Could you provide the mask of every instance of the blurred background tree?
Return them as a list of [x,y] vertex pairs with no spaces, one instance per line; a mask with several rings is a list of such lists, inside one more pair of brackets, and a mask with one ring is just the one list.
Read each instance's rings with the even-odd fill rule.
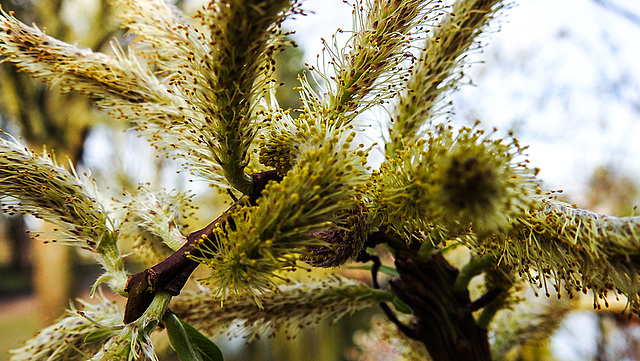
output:
[[[71,163],[78,167],[82,164],[85,141],[93,126],[108,119],[94,108],[89,99],[74,93],[63,94],[49,90],[47,85],[20,72],[8,64],[0,64],[0,118],[2,127],[23,137],[32,148],[38,149],[44,144],[53,149],[61,160],[68,158]],[[71,269],[78,264],[75,250],[65,247],[43,247],[42,242],[44,235],[31,242],[25,232],[26,226],[21,215],[1,218],[11,232],[6,234],[5,241],[12,256],[5,266],[2,294],[10,293],[13,287],[23,290],[31,284],[37,297],[41,323],[48,324],[67,308],[69,299],[73,298],[74,274]],[[17,15],[29,22],[37,23],[53,36],[98,51],[106,51],[109,47],[109,39],[119,30],[112,20],[113,15],[108,0],[82,1],[68,0],[35,1],[1,0],[0,4],[6,9],[13,9]],[[49,225],[39,224],[35,231],[47,232]],[[31,283],[23,276],[25,274],[31,275]],[[52,282],[60,287],[51,287]]]

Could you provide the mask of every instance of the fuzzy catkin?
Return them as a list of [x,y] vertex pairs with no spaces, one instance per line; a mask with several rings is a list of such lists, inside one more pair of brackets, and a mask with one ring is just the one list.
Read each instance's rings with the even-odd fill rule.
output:
[[117,306],[100,295],[100,302],[95,304],[84,301],[78,299],[78,307],[73,305],[67,313],[52,325],[41,330],[31,339],[27,341],[23,347],[10,351],[10,361],[58,361],[74,359],[78,359],[84,355],[92,355],[102,348],[102,339],[91,341],[86,341],[87,337],[98,332],[104,331],[105,338],[118,332],[114,327],[121,324],[122,314]]
[[537,206],[514,221],[514,228],[505,234],[469,242],[470,246],[480,252],[494,254],[501,264],[508,267],[530,282],[544,289],[546,295],[549,296],[551,287],[556,291],[563,289],[570,295],[591,290],[594,298],[594,308],[600,308],[602,303],[607,306],[606,296],[611,292],[622,294],[627,298],[629,308],[636,313],[640,311],[640,268],[637,263],[640,256],[640,245],[637,238],[640,233],[640,217],[626,217],[620,218],[600,215],[552,200],[541,200]]
[[196,246],[202,256],[193,258],[210,267],[212,272],[209,280],[216,290],[216,295],[224,299],[227,295],[237,295],[247,292],[259,299],[259,295],[273,288],[280,271],[297,269],[299,260],[308,254],[308,246],[321,245],[322,241],[315,236],[323,230],[349,227],[350,211],[361,208],[364,194],[364,187],[368,178],[366,163],[367,152],[359,147],[352,149],[351,144],[355,135],[349,127],[339,128],[316,117],[320,114],[309,114],[306,126],[300,128],[301,139],[306,140],[300,146],[296,164],[288,171],[279,183],[273,182],[267,185],[256,205],[246,205],[236,208],[229,216],[234,220],[233,227],[226,225],[215,228],[213,242],[206,240],[199,241]]
[[519,160],[525,148],[521,147],[516,140],[491,139],[491,135],[479,129],[464,127],[456,131],[450,126],[440,125],[428,133],[428,138],[412,144],[405,141],[395,157],[389,157],[373,175],[369,187],[371,202],[369,208],[373,221],[389,227],[409,241],[416,236],[434,244],[464,236],[471,232],[482,235],[510,228],[510,222],[526,212],[532,203],[532,198],[540,192],[535,177],[537,170],[528,168],[527,163]]
[[[230,299],[222,303],[207,290],[187,292],[174,300],[172,310],[185,320],[209,335],[227,333],[231,336],[243,334],[250,339],[257,337],[268,331],[274,333],[281,329],[293,338],[298,328],[313,325],[327,318],[336,320],[364,308],[374,306],[381,302],[390,301],[393,296],[387,291],[375,290],[344,277],[334,276],[327,279],[315,282],[296,283],[291,285],[282,285],[278,287],[277,292],[267,293],[261,298],[262,309],[258,308],[252,298],[247,294],[235,299]],[[305,302],[299,302],[300,297],[304,297]],[[241,327],[228,328],[237,324]]]
[[444,10],[451,13],[445,17],[432,29],[432,33],[422,48],[418,58],[393,110],[392,121],[389,125],[389,140],[386,144],[386,154],[393,157],[395,152],[402,147],[402,139],[411,143],[423,137],[424,126],[430,125],[438,111],[437,104],[448,93],[457,87],[462,76],[461,67],[464,63],[464,56],[473,49],[485,27],[503,5],[502,0],[458,0],[449,8]]

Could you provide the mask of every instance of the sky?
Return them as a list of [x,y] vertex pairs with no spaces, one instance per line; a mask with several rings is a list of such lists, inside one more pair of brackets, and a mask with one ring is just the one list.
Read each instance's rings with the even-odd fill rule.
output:
[[[634,24],[596,4],[594,0],[527,0],[507,11],[501,23],[501,31],[488,37],[483,58],[484,64],[475,68],[471,75],[478,86],[465,88],[460,92],[457,103],[484,121],[490,122],[501,128],[514,128],[522,142],[531,146],[529,152],[532,163],[541,169],[540,175],[553,189],[563,188],[570,193],[578,193],[585,187],[591,171],[596,166],[607,166],[614,170],[634,175],[636,180],[640,174],[640,126],[639,108],[640,100],[640,68],[634,66],[640,57],[640,24]],[[640,2],[618,0],[617,4],[633,10],[640,17]]]

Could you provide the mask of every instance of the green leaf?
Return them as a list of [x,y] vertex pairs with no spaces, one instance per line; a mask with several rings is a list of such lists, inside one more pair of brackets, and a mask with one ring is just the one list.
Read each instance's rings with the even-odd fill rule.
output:
[[180,322],[187,334],[192,343],[200,353],[202,357],[203,361],[224,361],[223,355],[221,351],[216,344],[207,337],[201,333],[195,328],[189,324],[181,320]]
[[[381,265],[379,269],[379,272],[386,274],[393,277],[398,277],[400,276],[398,272],[395,268],[389,266]],[[367,265],[353,266],[345,266],[345,268],[350,269],[370,270],[372,269],[372,265],[368,264]]]
[[188,336],[186,331],[179,319],[172,312],[167,312],[163,318],[165,323],[170,344],[178,356],[181,361],[204,361],[199,352],[196,350]]
[[223,354],[217,345],[191,325],[177,318],[175,314],[168,312],[163,319],[165,324],[171,345],[178,355],[181,361],[224,361]]
[[411,308],[405,303],[397,296],[395,296],[391,301],[397,311],[406,314],[411,314],[412,312]]

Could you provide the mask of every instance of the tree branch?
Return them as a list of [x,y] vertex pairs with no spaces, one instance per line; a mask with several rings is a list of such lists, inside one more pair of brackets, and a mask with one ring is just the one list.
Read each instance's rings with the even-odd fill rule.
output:
[[435,253],[426,263],[418,260],[416,250],[408,247],[405,242],[392,235],[387,234],[387,243],[396,250],[395,266],[401,276],[391,281],[391,287],[398,297],[410,307],[417,319],[411,334],[425,345],[431,357],[435,360],[473,360],[478,361],[491,359],[487,333],[486,329],[478,326],[469,307],[472,303],[470,299],[468,290],[455,290],[454,285],[459,273],[457,269],[450,265],[440,253]]
[[[193,271],[198,267],[199,263],[190,258],[190,255],[197,255],[198,250],[193,247],[196,241],[203,239],[213,240],[212,231],[220,224],[233,221],[228,215],[242,202],[246,202],[245,198],[236,202],[220,216],[202,229],[190,233],[187,237],[187,243],[169,257],[150,268],[129,277],[125,291],[129,293],[125,309],[124,324],[134,321],[144,313],[158,291],[165,291],[173,296],[178,295]],[[253,188],[249,194],[248,202],[254,204],[269,181],[278,181],[282,178],[275,171],[267,171],[250,175],[253,180]],[[213,244],[209,247],[214,248],[218,245]]]

